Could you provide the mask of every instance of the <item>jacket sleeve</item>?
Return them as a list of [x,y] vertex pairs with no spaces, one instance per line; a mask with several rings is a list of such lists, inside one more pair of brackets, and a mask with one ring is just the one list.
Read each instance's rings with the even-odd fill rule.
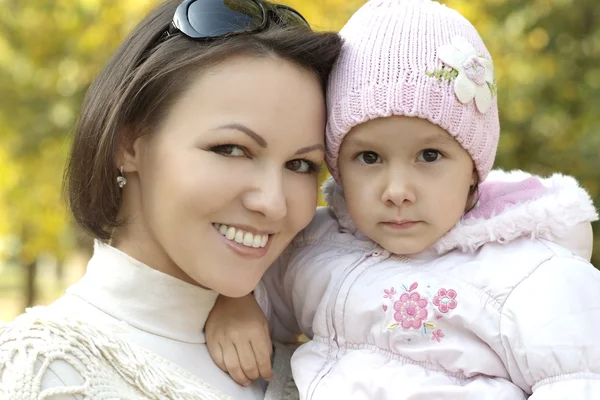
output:
[[531,395],[530,400],[548,400],[569,399],[588,400],[600,398],[600,290],[600,272],[580,258],[555,256],[542,264],[513,290],[504,305],[501,318],[501,333],[509,373],[512,381]]
[[254,294],[258,303],[268,319],[273,340],[282,343],[294,343],[300,333],[300,329],[295,316],[292,298],[292,293],[293,289],[291,280],[286,275],[294,248],[291,244],[267,271],[259,284],[255,289]]

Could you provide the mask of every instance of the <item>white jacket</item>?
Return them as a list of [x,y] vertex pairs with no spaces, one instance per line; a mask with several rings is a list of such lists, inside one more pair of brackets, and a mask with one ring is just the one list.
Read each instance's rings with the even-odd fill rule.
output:
[[599,217],[588,194],[570,177],[555,175],[548,179],[535,178],[521,172],[506,173],[495,170],[481,187],[481,203],[429,250],[412,258],[390,254],[356,230],[346,210],[341,188],[330,181],[325,188],[329,208],[319,209],[314,220],[293,242],[280,259],[267,273],[256,295],[271,323],[274,340],[286,341],[301,332],[312,339],[297,350],[292,359],[292,370],[302,399],[399,399],[422,400],[451,399],[529,399],[542,400],[567,399],[600,399],[600,273],[588,262],[591,252],[591,222]]

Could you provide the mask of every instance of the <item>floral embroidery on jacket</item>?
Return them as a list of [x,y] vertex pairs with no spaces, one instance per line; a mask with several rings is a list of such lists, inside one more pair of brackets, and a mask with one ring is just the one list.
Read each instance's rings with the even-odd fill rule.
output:
[[[444,317],[439,313],[446,314],[457,307],[457,292],[452,289],[448,290],[444,288],[438,290],[431,303],[426,297],[415,291],[419,286],[417,282],[408,287],[402,285],[403,292],[395,301],[395,298],[398,293],[395,288],[385,289],[383,297],[392,303],[394,321],[386,329],[391,332],[400,326],[404,331],[416,330],[420,330],[423,337],[427,336],[431,333],[431,340],[439,342],[445,337],[445,333],[440,329],[436,325],[433,321],[427,319],[430,314],[427,308],[431,304],[436,307],[439,312],[436,312],[434,316],[436,320],[440,320]],[[382,304],[383,311],[387,312],[388,308],[388,304]]]
[[438,307],[439,311],[444,314],[451,310],[455,309],[457,305],[457,301],[455,300],[457,295],[456,291],[452,290],[453,289],[447,290],[442,288],[438,291],[438,295],[435,296],[433,300],[433,304]]
[[437,340],[437,342],[440,342],[441,340],[445,335],[441,330],[442,329],[438,329],[432,332],[432,340]]
[[393,307],[396,312],[394,315],[394,319],[401,325],[403,329],[420,329],[428,315],[427,306],[428,302],[425,298],[421,298],[420,294],[416,292],[406,293],[401,295],[399,299],[395,302]]

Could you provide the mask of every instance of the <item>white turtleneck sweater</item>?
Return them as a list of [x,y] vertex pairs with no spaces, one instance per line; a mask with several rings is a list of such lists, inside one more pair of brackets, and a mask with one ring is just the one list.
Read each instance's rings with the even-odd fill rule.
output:
[[[36,391],[36,383],[27,383],[18,387],[13,383],[20,380],[12,376],[7,359],[22,351],[15,343],[26,343],[37,352],[38,343],[43,349],[29,380],[35,380],[35,371],[43,370],[38,393],[50,390],[61,394],[50,398],[54,400],[84,399],[91,392],[80,388],[89,385],[89,375],[106,368],[115,378],[115,386],[123,385],[122,380],[132,387],[132,399],[149,397],[140,387],[145,387],[151,393],[154,385],[164,381],[166,386],[175,386],[172,381],[183,382],[182,387],[206,388],[213,395],[197,397],[204,391],[188,392],[182,389],[188,395],[163,395],[156,398],[229,398],[238,400],[265,399],[265,394],[259,382],[247,387],[239,386],[213,363],[205,343],[204,326],[218,294],[187,283],[153,269],[110,246],[97,242],[85,275],[79,282],[69,288],[64,296],[51,305],[25,314],[0,331],[0,378],[4,370],[7,374],[0,381],[0,395],[18,396],[17,392]],[[105,344],[115,338],[121,340],[126,351],[115,350],[114,358],[121,361],[112,361],[113,354],[99,358],[85,350],[87,362],[73,361],[62,355],[60,347],[46,348],[50,341],[55,345],[56,339],[39,341],[38,334],[31,334],[35,329],[46,334],[47,326],[56,326],[57,331],[80,332],[83,337],[94,337],[93,346],[105,349]],[[140,370],[142,364],[162,368],[159,372]],[[130,362],[130,358],[139,354],[142,359]],[[112,394],[125,397],[124,392],[116,390]],[[101,332],[106,326],[110,329],[108,336]],[[114,365],[120,365],[115,375],[112,370]],[[99,361],[97,369],[88,366]],[[71,322],[61,322],[65,315]],[[79,388],[66,393],[68,387]],[[99,382],[99,377],[94,375],[93,382]],[[45,359],[50,359],[49,365],[44,365]],[[155,376],[167,376],[162,381]],[[38,322],[38,328],[30,328]],[[108,352],[114,351],[109,345]]]

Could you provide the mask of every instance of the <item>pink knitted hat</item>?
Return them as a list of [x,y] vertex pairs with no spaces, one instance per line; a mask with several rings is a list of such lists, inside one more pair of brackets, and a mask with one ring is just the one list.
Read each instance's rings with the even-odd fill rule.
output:
[[326,162],[333,177],[339,182],[338,159],[339,150],[344,137],[353,127],[372,119],[397,115],[423,118],[443,128],[457,140],[473,159],[480,181],[484,180],[493,165],[499,137],[499,124],[495,82],[491,57],[478,33],[471,23],[456,11],[431,0],[371,0],[358,10],[340,32],[345,41],[341,56],[333,70],[328,87],[328,113]]

